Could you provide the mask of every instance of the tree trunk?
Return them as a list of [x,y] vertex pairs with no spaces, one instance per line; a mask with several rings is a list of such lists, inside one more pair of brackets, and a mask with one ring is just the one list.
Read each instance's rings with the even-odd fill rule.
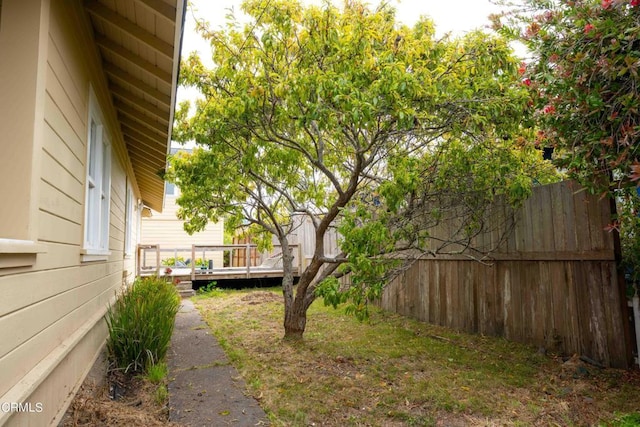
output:
[[300,291],[300,287],[298,287],[298,292],[294,296],[293,281],[293,256],[290,250],[287,239],[283,236],[280,240],[282,249],[283,263],[283,279],[282,283],[285,309],[284,327],[285,331],[284,339],[301,340],[306,326],[306,308],[302,305],[297,297]]
[[285,307],[285,315],[284,324],[285,334],[284,338],[292,340],[302,340],[306,326],[307,314],[308,309],[315,299],[315,295],[312,287],[310,287],[324,263],[321,259],[324,253],[324,237],[327,227],[322,227],[322,230],[316,232],[316,248],[314,256],[305,270],[300,276],[294,297],[293,286],[293,255],[291,255],[286,237],[279,239],[281,243],[283,252],[283,291]]
[[[298,340],[302,339],[306,327],[307,313],[308,309],[316,297],[311,294],[307,295],[312,280],[308,274],[303,274],[298,282],[295,297],[292,296],[288,299],[285,291],[285,317],[284,322],[285,334],[284,339]],[[284,278],[283,283],[284,286]]]
[[304,302],[304,299],[296,297],[289,306],[285,304],[285,312],[284,327],[285,331],[284,340],[302,340],[305,329],[307,317],[306,316],[307,308],[300,302]]

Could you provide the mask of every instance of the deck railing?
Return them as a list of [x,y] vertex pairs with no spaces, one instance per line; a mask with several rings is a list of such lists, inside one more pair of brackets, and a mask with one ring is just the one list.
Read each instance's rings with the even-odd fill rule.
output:
[[[137,252],[137,272],[138,276],[150,275],[154,274],[159,276],[166,275],[167,269],[176,270],[182,270],[184,275],[184,269],[189,269],[191,280],[196,280],[198,275],[211,275],[215,272],[224,273],[244,271],[245,278],[250,278],[252,270],[272,268],[274,270],[282,270],[281,262],[282,258],[281,246],[276,244],[270,252],[261,252],[256,260],[255,254],[258,245],[247,243],[242,244],[204,245],[193,244],[190,248],[162,248],[157,244],[139,244]],[[240,267],[230,265],[214,266],[210,252],[229,252],[229,265],[234,258],[237,262],[238,258],[233,256],[234,251],[244,251],[245,259],[245,265]],[[294,270],[299,272],[301,265],[300,246],[292,243],[289,248],[294,256]],[[173,263],[163,265],[162,261],[168,257],[173,258]],[[190,256],[187,262],[179,260],[185,256]],[[262,264],[255,265],[258,259]],[[280,268],[276,267],[280,261]]]

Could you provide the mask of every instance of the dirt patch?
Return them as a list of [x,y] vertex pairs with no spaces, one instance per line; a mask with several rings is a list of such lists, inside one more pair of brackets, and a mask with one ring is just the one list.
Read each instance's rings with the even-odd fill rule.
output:
[[102,385],[94,381],[85,381],[70,406],[60,426],[65,427],[90,426],[127,426],[131,425],[155,427],[160,426],[179,427],[180,425],[168,421],[168,408],[166,403],[157,403],[156,398],[156,391],[159,386],[151,383],[142,378],[110,372]]
[[276,302],[282,302],[284,298],[280,295],[276,294],[272,292],[267,292],[258,291],[247,294],[240,299],[250,305],[267,303]]

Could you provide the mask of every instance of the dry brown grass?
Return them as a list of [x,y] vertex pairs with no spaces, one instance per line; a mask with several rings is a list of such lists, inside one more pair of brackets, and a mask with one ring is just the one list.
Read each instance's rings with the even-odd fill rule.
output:
[[639,407],[640,377],[637,371],[602,370],[575,360],[564,363],[561,359],[538,354],[536,349],[495,338],[464,334],[414,321],[383,312],[375,312],[369,323],[363,323],[316,302],[310,309],[305,340],[297,344],[281,340],[283,311],[281,294],[277,291],[216,291],[213,298],[197,298],[196,304],[228,354],[268,413],[274,425],[375,426],[490,426],[607,425],[619,414],[637,411]]

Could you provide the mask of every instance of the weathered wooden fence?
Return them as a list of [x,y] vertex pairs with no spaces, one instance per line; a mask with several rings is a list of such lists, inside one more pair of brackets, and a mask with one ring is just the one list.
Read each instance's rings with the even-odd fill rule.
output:
[[[242,267],[247,265],[247,258],[250,262],[249,266],[255,266],[259,265],[262,261],[260,253],[258,252],[256,248],[250,249],[249,257],[247,257],[247,248],[237,248],[232,251],[230,258],[230,263],[232,267]],[[251,239],[244,237],[233,237],[233,244],[244,244],[251,243]]]
[[502,224],[474,239],[477,246],[494,242],[509,223],[505,218],[513,216],[512,228],[504,243],[483,262],[470,259],[469,254],[445,255],[421,259],[385,288],[380,304],[383,308],[424,321],[465,331],[504,337],[510,340],[541,346],[560,353],[585,355],[607,366],[626,367],[632,363],[627,304],[624,295],[624,283],[620,283],[616,268],[613,235],[604,230],[610,219],[610,202],[589,195],[576,184],[568,181],[536,188],[531,198],[515,213],[501,207],[495,209],[494,219]]

